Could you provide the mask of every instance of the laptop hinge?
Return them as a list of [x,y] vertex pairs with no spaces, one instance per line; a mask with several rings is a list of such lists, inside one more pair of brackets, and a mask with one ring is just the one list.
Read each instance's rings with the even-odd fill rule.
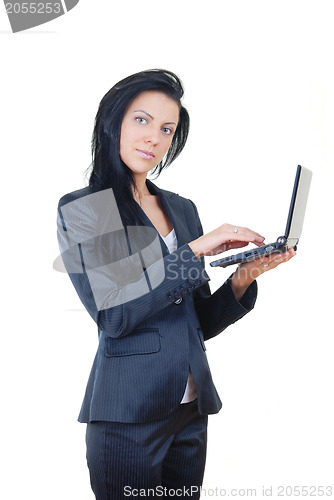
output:
[[282,245],[286,244],[287,240],[288,239],[284,236],[281,236],[277,238],[277,244],[278,242],[281,246]]
[[299,242],[299,238],[287,238],[284,236],[279,236],[281,237],[277,238],[277,243],[279,243],[281,245],[286,245],[286,247],[291,248],[297,246],[298,242]]

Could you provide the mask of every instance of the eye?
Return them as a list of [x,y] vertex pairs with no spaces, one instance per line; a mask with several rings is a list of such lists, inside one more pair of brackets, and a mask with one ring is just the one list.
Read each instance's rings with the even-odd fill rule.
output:
[[136,117],[135,119],[138,123],[143,124],[147,123],[147,119],[142,117]]
[[172,129],[167,127],[163,127],[162,130],[164,134],[169,135],[173,134],[173,130]]

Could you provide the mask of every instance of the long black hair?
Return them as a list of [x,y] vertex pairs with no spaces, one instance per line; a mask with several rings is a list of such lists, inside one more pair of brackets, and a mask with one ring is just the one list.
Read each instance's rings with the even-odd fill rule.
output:
[[152,171],[157,176],[175,160],[185,146],[189,130],[189,116],[187,110],[182,106],[181,102],[184,92],[182,83],[178,76],[169,71],[160,69],[151,69],[134,74],[120,81],[109,90],[101,100],[95,120],[92,142],[92,167],[88,185],[95,191],[112,188],[124,225],[130,225],[141,219],[138,206],[133,197],[132,190],[135,184],[132,172],[120,158],[119,149],[122,122],[125,113],[132,101],[142,92],[152,90],[161,91],[177,102],[179,106],[179,122],[172,140],[171,145],[165,157]]

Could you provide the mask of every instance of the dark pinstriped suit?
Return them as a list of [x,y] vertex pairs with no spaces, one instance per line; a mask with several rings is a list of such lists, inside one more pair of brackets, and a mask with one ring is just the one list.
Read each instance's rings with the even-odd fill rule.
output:
[[[97,421],[127,423],[143,423],[166,419],[177,411],[184,392],[190,367],[196,386],[198,411],[200,415],[216,414],[222,406],[214,385],[206,357],[204,341],[218,334],[252,309],[256,300],[257,288],[255,281],[248,289],[240,302],[235,299],[229,279],[212,295],[208,285],[209,278],[203,267],[203,263],[195,257],[187,243],[202,235],[202,228],[195,205],[190,201],[175,194],[158,188],[148,180],[147,185],[151,193],[159,195],[176,232],[179,249],[171,254],[160,237],[165,275],[163,281],[154,289],[134,300],[99,311],[95,303],[86,272],[68,273],[84,305],[97,324],[99,333],[99,345],[89,379],[79,418],[80,422],[93,422]],[[59,237],[61,242],[63,232],[73,222],[63,217],[62,208],[68,203],[91,193],[88,187],[64,196],[59,203]],[[147,226],[153,227],[149,219],[145,216]],[[81,253],[83,272],[85,263]]]

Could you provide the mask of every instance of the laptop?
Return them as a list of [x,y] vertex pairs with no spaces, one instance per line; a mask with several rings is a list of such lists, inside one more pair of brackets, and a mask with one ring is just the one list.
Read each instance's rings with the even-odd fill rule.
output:
[[290,247],[296,250],[301,234],[312,175],[312,172],[306,168],[298,165],[291,200],[284,236],[279,236],[276,242],[268,244],[233,255],[213,261],[209,265],[213,267],[226,267],[230,265],[248,262],[256,259],[262,257],[277,253],[285,253]]

